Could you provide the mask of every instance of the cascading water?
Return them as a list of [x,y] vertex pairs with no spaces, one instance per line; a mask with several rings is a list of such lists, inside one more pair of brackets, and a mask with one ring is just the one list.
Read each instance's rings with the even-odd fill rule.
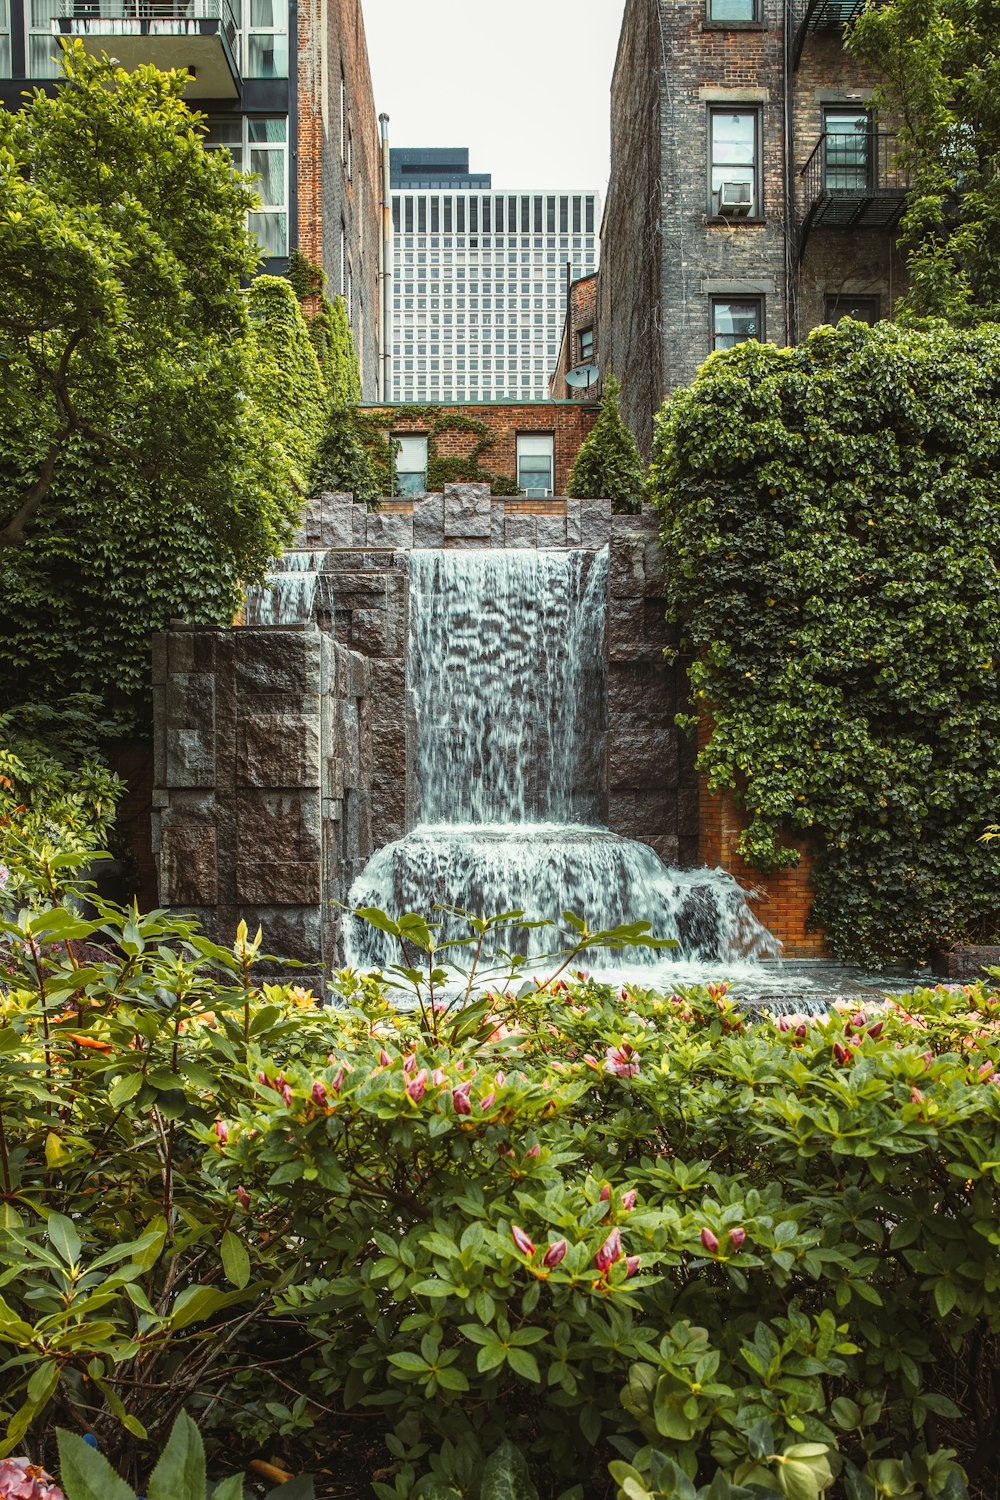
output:
[[313,619],[318,578],[326,554],[322,551],[304,550],[286,551],[277,561],[263,584],[248,587],[245,592],[244,623],[249,626],[277,626],[308,623]]
[[[465,923],[433,908],[455,907],[485,916],[516,910],[559,923],[566,909],[584,917],[593,930],[636,921],[650,922],[653,935],[677,940],[672,958],[701,963],[776,956],[778,945],[752,915],[738,883],[722,871],[668,870],[648,846],[620,837],[599,824],[606,713],[604,646],[607,605],[607,551],[415,551],[411,554],[409,667],[416,708],[420,822],[408,835],[378,851],[350,890],[351,907],[375,906],[396,916],[412,910],[443,924],[439,940],[468,933]],[[346,925],[347,962],[362,968],[383,967],[401,957],[391,938],[354,917]],[[561,945],[551,928],[511,929],[496,934],[497,945],[537,957]],[[662,953],[638,946],[616,953],[615,965],[644,966],[662,962]]]

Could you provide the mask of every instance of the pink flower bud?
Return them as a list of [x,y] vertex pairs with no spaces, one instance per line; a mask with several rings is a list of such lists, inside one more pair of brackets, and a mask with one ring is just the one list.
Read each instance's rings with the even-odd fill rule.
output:
[[379,1055],[379,1062],[382,1067],[387,1067],[391,1066],[392,1060],[384,1048],[381,1048]]
[[345,1067],[341,1066],[332,1081],[331,1086],[335,1093],[339,1093],[343,1085],[345,1077]]
[[407,1085],[406,1092],[409,1098],[415,1103],[420,1101],[426,1091],[427,1069],[420,1069]]
[[225,1145],[229,1137],[229,1127],[225,1121],[219,1120],[214,1124],[214,1132],[220,1144]]
[[637,1192],[633,1187],[622,1194],[622,1209],[627,1212],[634,1208],[637,1198]]
[[933,1061],[934,1054],[930,1051],[927,1051],[922,1054],[925,1069],[929,1069]]
[[987,1061],[982,1064],[978,1070],[978,1076],[981,1081],[988,1081],[995,1071],[994,1066],[991,1062]]
[[837,1042],[833,1046],[834,1055],[838,1063],[843,1065],[850,1061],[853,1055],[850,1049],[844,1047],[841,1043]]
[[878,1039],[884,1029],[884,1022],[880,1020],[868,1028],[868,1036],[874,1040]]
[[444,1084],[446,1075],[443,1069],[437,1067],[431,1075],[431,1080],[434,1085],[438,1087]]
[[628,1001],[628,991],[623,987],[620,992],[620,996],[623,1001]]
[[328,1099],[328,1093],[326,1087],[321,1081],[317,1080],[312,1086],[311,1095],[312,1100],[317,1106],[322,1107],[326,1106]]
[[735,1250],[741,1249],[746,1239],[746,1232],[744,1227],[737,1227],[730,1230],[729,1234],[732,1245]]
[[521,1228],[516,1225],[512,1225],[511,1230],[512,1237],[517,1248],[523,1254],[527,1256],[532,1256],[535,1252],[535,1247],[533,1243],[526,1233]]
[[788,1032],[791,1028],[790,1022],[786,1016],[783,1015],[778,1018],[778,1030],[782,1032]]
[[266,1087],[269,1083],[265,1071],[259,1070],[256,1075],[258,1083]]
[[596,1254],[594,1259],[595,1267],[604,1275],[612,1264],[621,1257],[621,1237],[620,1228],[614,1227]]
[[710,1254],[717,1254],[719,1247],[719,1243],[717,1238],[713,1232],[706,1227],[701,1230],[700,1237],[703,1248]]
[[452,1100],[454,1109],[456,1114],[468,1116],[471,1112],[471,1107],[466,1086],[462,1085],[452,1091]]
[[609,1202],[611,1192],[610,1185],[606,1184],[601,1188],[600,1195],[600,1201],[605,1202]]
[[251,1200],[249,1193],[242,1184],[238,1186],[236,1194],[237,1200],[244,1210],[248,1210],[250,1206]]
[[540,1155],[540,1147],[537,1143],[528,1148],[525,1154],[526,1158],[538,1158]]
[[640,1264],[640,1257],[636,1255],[626,1257],[626,1264],[627,1270],[626,1275],[626,1279],[630,1278],[638,1271]]
[[924,1095],[921,1090],[912,1086],[910,1096],[911,1102],[915,1104],[922,1104],[924,1101]]
[[503,1087],[506,1082],[506,1075],[503,1070],[499,1070],[495,1076],[495,1084],[498,1089]]
[[795,1028],[795,1036],[799,1039],[804,1039],[807,1035],[807,1027],[805,1023],[801,1021]]
[[490,1092],[484,1096],[480,1102],[480,1108],[483,1112],[490,1108],[495,1101],[496,1096],[494,1092]]
[[411,1074],[416,1070],[417,1064],[416,1054],[410,1053],[403,1059],[403,1069],[406,1074]]
[[550,1269],[556,1267],[566,1255],[568,1247],[566,1239],[560,1239],[550,1244],[543,1258],[543,1265]]

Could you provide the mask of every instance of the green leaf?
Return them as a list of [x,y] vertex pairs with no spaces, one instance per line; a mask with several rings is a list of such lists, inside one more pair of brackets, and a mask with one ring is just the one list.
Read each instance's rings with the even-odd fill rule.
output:
[[109,1092],[109,1101],[112,1107],[117,1110],[138,1094],[141,1090],[144,1081],[142,1072],[138,1070],[118,1077]]
[[212,1492],[212,1500],[244,1500],[244,1480],[242,1475],[234,1475],[222,1481]]
[[521,1451],[508,1440],[504,1440],[484,1462],[481,1477],[480,1500],[538,1500],[538,1493],[531,1481],[527,1463]]
[[147,1489],[148,1500],[204,1500],[206,1485],[204,1448],[198,1427],[183,1410],[177,1417],[162,1455],[149,1481]]
[[[509,1348],[506,1353],[507,1362],[511,1369],[523,1377],[534,1382],[540,1382],[541,1378],[540,1370],[535,1356],[525,1349],[515,1346]],[[486,1351],[481,1350],[481,1354]]]
[[[136,1494],[115,1472],[104,1456],[91,1447],[78,1435],[57,1428],[60,1482],[70,1500],[136,1500]],[[187,1500],[186,1496],[178,1495],[171,1500]]]
[[241,1289],[245,1288],[250,1280],[251,1270],[251,1263],[249,1254],[241,1239],[232,1230],[227,1230],[223,1236],[221,1246],[221,1259],[227,1279],[235,1286]]

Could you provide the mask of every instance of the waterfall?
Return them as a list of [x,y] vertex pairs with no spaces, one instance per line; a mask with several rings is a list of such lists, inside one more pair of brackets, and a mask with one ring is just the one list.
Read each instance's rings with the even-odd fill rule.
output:
[[318,576],[326,555],[324,551],[290,550],[278,558],[264,583],[250,586],[245,590],[244,623],[249,626],[277,626],[309,623],[313,619]]
[[[484,916],[517,910],[557,925],[523,932],[512,926],[496,933],[496,946],[538,957],[564,944],[562,912],[571,911],[597,930],[637,921],[650,922],[654,936],[676,939],[675,960],[704,963],[775,956],[778,946],[751,913],[738,883],[723,871],[670,871],[649,846],[618,836],[599,823],[606,745],[606,677],[607,551],[481,550],[413,551],[410,561],[409,674],[416,710],[420,822],[409,834],[378,851],[351,888],[349,905],[377,907],[396,916],[411,910],[441,923],[440,941],[468,933],[461,918],[433,908],[456,908]],[[346,924],[347,961],[359,967],[383,967],[401,958],[389,937],[353,917]],[[662,962],[662,953],[637,946],[616,954],[616,964],[641,967]]]

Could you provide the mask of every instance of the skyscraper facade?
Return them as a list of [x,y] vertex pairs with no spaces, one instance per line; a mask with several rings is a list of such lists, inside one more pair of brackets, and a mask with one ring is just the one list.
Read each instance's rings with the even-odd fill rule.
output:
[[469,173],[466,150],[408,151],[392,151],[392,205],[394,234],[392,399],[397,402],[475,402],[545,400],[563,326],[567,280],[591,274],[597,266],[599,198],[594,191],[560,189],[523,191],[491,189],[489,177]]

